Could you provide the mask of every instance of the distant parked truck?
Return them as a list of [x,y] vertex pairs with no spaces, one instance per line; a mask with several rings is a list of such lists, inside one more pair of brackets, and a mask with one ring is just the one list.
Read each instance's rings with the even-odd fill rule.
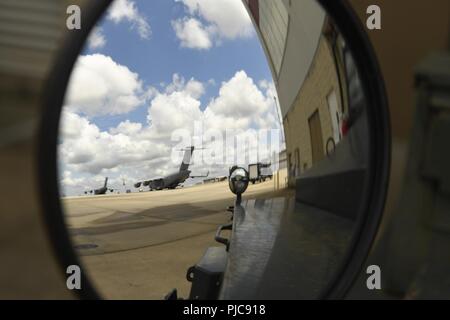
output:
[[266,164],[262,163],[258,163],[254,164],[250,164],[248,168],[249,175],[249,179],[254,185],[257,181],[259,182],[263,182],[267,180],[265,179],[272,179],[273,174],[271,168],[271,164],[269,163]]

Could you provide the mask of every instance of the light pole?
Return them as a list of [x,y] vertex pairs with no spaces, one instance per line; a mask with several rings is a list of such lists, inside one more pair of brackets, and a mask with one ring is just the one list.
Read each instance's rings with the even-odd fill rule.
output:
[[286,143],[285,142],[284,128],[280,114],[281,112],[281,107],[278,106],[277,100],[276,96],[273,96],[273,98],[275,103],[276,111],[280,127],[282,134],[282,144]]

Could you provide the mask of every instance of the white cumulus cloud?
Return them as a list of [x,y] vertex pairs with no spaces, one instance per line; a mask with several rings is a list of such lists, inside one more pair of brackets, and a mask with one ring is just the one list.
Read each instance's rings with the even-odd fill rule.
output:
[[181,46],[184,47],[198,49],[209,49],[212,45],[212,41],[210,38],[210,31],[205,28],[200,21],[194,18],[185,18],[172,21],[172,25],[175,31],[176,35],[181,42]]
[[[236,129],[238,134],[248,135],[252,130],[278,128],[273,96],[276,93],[272,82],[264,81],[256,82],[242,70],[237,72],[229,79],[221,83],[218,95],[203,106],[200,100],[205,93],[205,86],[212,81],[203,83],[193,78],[188,80],[177,74],[173,75],[171,83],[160,89],[152,88],[144,90],[148,107],[147,118],[140,122],[134,122],[126,118],[116,126],[103,130],[98,127],[93,120],[88,117],[89,111],[65,107],[62,114],[60,134],[61,142],[58,149],[61,176],[60,178],[65,194],[82,194],[86,189],[100,187],[105,176],[109,176],[111,188],[123,188],[122,179],[128,180],[128,188],[134,189],[130,185],[137,181],[162,176],[177,170],[180,161],[175,161],[172,154],[178,141],[173,141],[173,132],[182,129],[190,135],[195,134],[194,124],[201,122],[205,130],[214,129],[213,134],[223,134],[226,129]],[[208,170],[214,175],[224,175],[230,163],[196,165],[195,160],[191,170],[196,173],[204,173]],[[196,137],[204,140],[204,146],[209,147],[205,152],[215,152],[215,144],[207,142],[212,133],[204,131],[202,136]],[[91,83],[91,91],[107,92],[108,87],[101,81]],[[112,105],[118,105],[121,95],[113,95],[108,102]],[[255,146],[251,144],[243,153],[256,152]],[[194,155],[194,159],[203,153],[199,149]],[[90,102],[98,100],[96,96],[85,100]],[[222,151],[233,152],[229,146]],[[137,80],[137,75],[130,78]],[[98,104],[90,104],[97,108]],[[115,76],[114,72],[108,76]],[[256,140],[251,137],[250,142]]]
[[[167,151],[168,146],[153,141],[140,136],[143,126],[139,123],[133,123],[129,121],[125,121],[119,124],[116,128],[112,128],[108,131],[101,131],[96,125],[85,118],[70,111],[65,110],[62,115],[61,131],[62,141],[58,150],[60,159],[64,164],[68,168],[79,173],[83,173],[98,174],[110,170],[133,164],[146,160],[152,160],[159,157],[164,156]],[[75,130],[78,130],[78,134],[74,135]]]
[[251,115],[264,113],[272,103],[271,99],[268,100],[256,85],[254,84],[253,79],[248,76],[245,71],[241,70],[236,73],[229,81],[222,83],[219,93],[219,96],[213,100],[209,106],[210,110],[217,114],[239,118],[245,117]]
[[140,13],[136,6],[135,2],[130,0],[115,0],[108,11],[107,18],[115,23],[119,23],[123,21],[131,22],[132,28],[136,28],[140,37],[144,39],[149,39],[151,35],[151,28],[145,16]]
[[254,32],[251,20],[241,0],[174,0],[184,4],[187,9],[189,16],[171,22],[177,36],[181,42],[181,46],[190,48],[201,49],[207,49],[211,47],[213,43],[218,44],[224,39],[229,39],[246,38],[252,36]]
[[90,50],[100,49],[105,46],[106,42],[106,39],[104,34],[103,33],[103,29],[100,27],[95,27],[92,31],[87,41],[88,41],[88,46]]
[[79,57],[74,67],[68,87],[66,98],[66,104],[71,111],[81,113],[91,117],[106,115],[111,115],[124,114],[133,110],[144,102],[141,79],[140,81],[138,74],[131,71],[125,66],[119,64],[112,60],[111,57],[100,54],[94,54]]
[[202,83],[193,79],[186,82],[184,78],[180,77],[178,74],[174,74],[172,82],[163,91],[156,94],[152,100],[148,109],[148,115],[147,120],[160,135],[169,137],[175,129],[185,129],[192,131],[194,122],[202,119],[202,112],[200,109],[201,103],[199,99],[203,94],[205,89]]

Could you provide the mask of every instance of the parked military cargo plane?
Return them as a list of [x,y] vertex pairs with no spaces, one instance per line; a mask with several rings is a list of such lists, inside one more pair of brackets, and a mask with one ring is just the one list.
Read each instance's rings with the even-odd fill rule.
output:
[[[108,177],[105,178],[104,186],[100,188],[92,190],[87,191],[83,192],[86,194],[90,193],[90,194],[94,193],[96,195],[102,195],[107,193],[108,189],[107,187]],[[110,192],[113,192],[114,190],[109,188]]]
[[182,184],[186,180],[189,178],[206,177],[209,175],[209,171],[206,175],[190,176],[191,172],[192,171],[188,170],[193,152],[195,147],[192,146],[185,149],[183,160],[178,171],[174,173],[168,175],[164,177],[137,182],[134,186],[136,188],[140,188],[142,184],[142,186],[149,187],[150,191],[155,190],[174,189]]

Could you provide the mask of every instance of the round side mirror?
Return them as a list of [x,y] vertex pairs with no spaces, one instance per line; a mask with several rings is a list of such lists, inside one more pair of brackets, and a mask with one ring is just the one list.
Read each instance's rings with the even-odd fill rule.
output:
[[240,167],[235,167],[230,170],[229,181],[229,187],[232,192],[237,195],[240,195],[245,192],[248,186],[249,182],[249,177],[248,173],[244,168]]

